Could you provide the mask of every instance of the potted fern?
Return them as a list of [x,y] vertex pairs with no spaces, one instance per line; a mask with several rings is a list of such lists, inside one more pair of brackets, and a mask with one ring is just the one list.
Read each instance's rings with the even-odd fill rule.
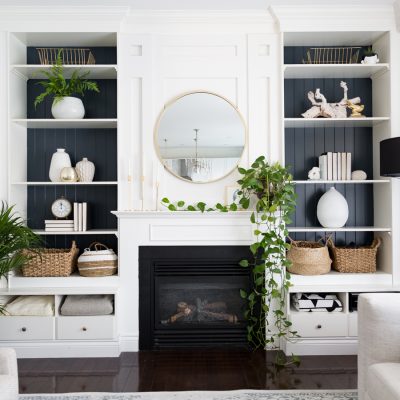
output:
[[[37,235],[29,228],[25,226],[23,219],[16,215],[13,210],[13,207],[9,207],[4,203],[2,203],[0,211],[0,281],[7,278],[10,271],[19,269],[29,260],[29,256],[24,253],[25,249],[38,247],[41,243],[41,238]],[[0,303],[0,314],[4,313],[4,308]]]
[[56,63],[48,70],[39,71],[48,78],[37,83],[43,87],[44,92],[37,96],[34,102],[35,109],[48,95],[54,96],[54,98],[51,110],[52,114],[55,119],[81,119],[85,116],[85,111],[83,103],[81,99],[72,95],[77,95],[84,96],[85,91],[91,91],[100,92],[96,82],[85,79],[90,72],[89,70],[83,74],[79,75],[79,70],[74,71],[70,79],[67,80],[64,75],[64,68],[62,61],[61,52],[61,48],[58,53]]

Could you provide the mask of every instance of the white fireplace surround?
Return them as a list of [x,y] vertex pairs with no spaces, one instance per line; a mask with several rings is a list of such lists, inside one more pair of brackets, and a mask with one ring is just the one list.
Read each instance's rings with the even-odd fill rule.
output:
[[246,245],[251,244],[253,239],[249,211],[242,211],[226,213],[216,212],[189,212],[183,211],[173,212],[161,211],[157,212],[147,211],[117,211],[113,213],[118,217],[119,227],[119,253],[120,283],[118,295],[118,329],[120,337],[120,351],[138,351],[139,321],[138,315],[139,305],[138,291],[139,287],[138,273],[139,269],[139,246],[185,246]]

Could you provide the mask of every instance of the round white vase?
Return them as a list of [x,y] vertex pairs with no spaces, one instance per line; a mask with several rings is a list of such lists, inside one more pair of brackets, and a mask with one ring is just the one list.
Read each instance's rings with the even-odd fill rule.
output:
[[80,161],[77,163],[75,168],[80,182],[92,182],[94,178],[95,171],[95,167],[94,163],[90,161],[85,157]]
[[85,111],[83,103],[81,99],[74,97],[64,97],[56,103],[53,103],[51,110],[52,114],[55,119],[81,119],[85,116]]
[[340,193],[332,186],[326,193],[322,195],[318,202],[317,207],[317,217],[321,225],[326,228],[340,228],[344,226],[348,220],[349,212],[348,204],[344,196]]
[[65,151],[65,149],[57,149],[57,151],[52,155],[49,172],[49,177],[52,182],[61,182],[61,172],[64,168],[71,167],[71,161],[69,155]]

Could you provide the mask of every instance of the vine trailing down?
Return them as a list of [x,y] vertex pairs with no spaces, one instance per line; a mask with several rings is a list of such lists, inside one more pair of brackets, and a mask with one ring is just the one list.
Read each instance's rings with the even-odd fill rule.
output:
[[[238,171],[243,176],[237,181],[241,188],[238,192],[239,202],[228,205],[223,205],[219,203],[212,207],[208,207],[203,201],[192,205],[186,205],[184,201],[173,203],[167,198],[162,198],[162,204],[172,211],[216,211],[227,212],[242,209],[255,208],[249,219],[254,226],[255,242],[251,244],[250,249],[254,257],[250,260],[241,260],[240,265],[245,268],[251,268],[253,284],[251,291],[240,290],[240,296],[246,300],[248,305],[245,315],[247,322],[247,340],[253,348],[280,348],[280,342],[282,338],[290,340],[298,337],[297,332],[292,330],[291,323],[287,318],[285,311],[287,296],[290,286],[290,274],[285,270],[291,263],[286,258],[286,252],[291,246],[285,241],[288,234],[286,226],[291,222],[290,217],[295,208],[296,198],[292,177],[287,168],[283,167],[279,163],[269,164],[263,155],[254,161],[249,170],[239,167]],[[297,357],[293,357],[294,362],[298,361]]]

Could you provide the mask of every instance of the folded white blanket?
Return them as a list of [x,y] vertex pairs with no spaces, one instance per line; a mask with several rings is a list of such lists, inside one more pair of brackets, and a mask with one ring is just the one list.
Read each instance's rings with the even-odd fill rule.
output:
[[54,316],[54,296],[20,296],[5,306],[7,314],[13,316]]

